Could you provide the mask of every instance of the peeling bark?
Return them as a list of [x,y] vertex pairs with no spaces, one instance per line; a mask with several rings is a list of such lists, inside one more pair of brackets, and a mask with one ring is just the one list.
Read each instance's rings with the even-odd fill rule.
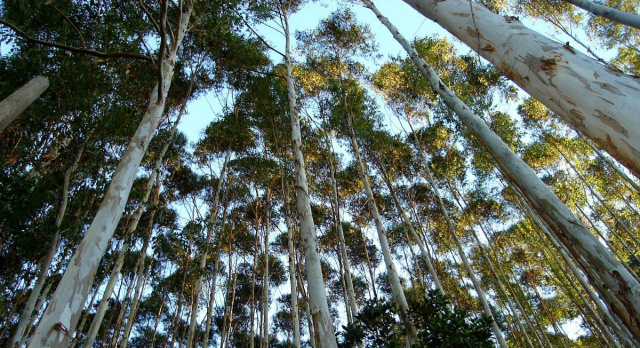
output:
[[[72,338],[86,297],[93,283],[99,262],[104,253],[121,217],[136,174],[143,156],[158,125],[165,106],[166,95],[158,96],[158,87],[157,83],[151,95],[148,108],[127,149],[121,159],[109,185],[103,201],[92,223],[71,260],[28,346],[32,348],[41,347],[67,347]],[[187,30],[192,9],[192,5],[189,1],[182,16],[176,39],[172,44],[169,53],[161,61],[164,79],[164,95],[168,92],[173,74],[177,51]]]
[[[418,68],[426,78],[433,89],[456,114],[474,136],[479,140],[492,156],[505,176],[516,186],[521,189],[527,200],[535,210],[551,228],[554,234],[570,252],[579,263],[581,268],[588,276],[592,284],[606,301],[612,310],[635,336],[636,340],[640,340],[640,283],[611,252],[604,247],[600,242],[550,189],[523,160],[518,157],[488,126],[485,122],[474,114],[442,81],[437,74],[386,18],[381,15],[369,1],[365,0],[378,17],[387,27],[395,38],[405,49]],[[459,0],[448,0],[438,4],[457,3]]]
[[[426,17],[434,21],[490,62],[524,90],[557,114],[566,122],[591,139],[632,171],[634,175],[640,177],[640,128],[636,126],[639,120],[637,112],[640,108],[640,99],[636,97],[640,91],[640,82],[631,77],[605,67],[593,59],[572,49],[564,44],[552,40],[526,27],[514,17],[503,17],[493,13],[476,1],[456,0],[439,1],[433,0],[403,0]],[[482,50],[490,44],[493,50]]]

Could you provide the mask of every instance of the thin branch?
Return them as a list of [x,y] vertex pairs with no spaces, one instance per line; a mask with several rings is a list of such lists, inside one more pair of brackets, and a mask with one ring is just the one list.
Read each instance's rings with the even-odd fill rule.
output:
[[70,46],[46,41],[35,38],[29,35],[8,21],[0,19],[0,24],[1,24],[11,29],[19,36],[31,42],[45,46],[52,47],[72,52],[80,53],[103,58],[107,59],[116,58],[130,58],[148,61],[153,61],[153,59],[149,56],[136,53],[120,52],[109,53],[97,51],[89,49]]
[[286,56],[278,50],[272,46],[255,31],[243,17],[242,18],[242,19],[245,24],[253,34],[257,36],[258,38],[265,46],[281,56],[286,59]]
[[150,12],[144,4],[142,0],[138,0],[138,2],[140,6],[143,11],[151,21],[158,32],[159,33],[161,32],[160,27],[156,20],[153,17]]
[[74,29],[80,38],[82,44],[82,48],[86,49],[86,44],[82,34],[78,27],[73,23],[73,21],[59,9],[54,5],[52,3],[51,5],[66,21],[70,23],[70,24]]

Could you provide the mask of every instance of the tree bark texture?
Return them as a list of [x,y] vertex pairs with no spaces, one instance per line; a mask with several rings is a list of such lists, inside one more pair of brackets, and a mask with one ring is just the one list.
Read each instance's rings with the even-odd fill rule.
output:
[[32,348],[41,347],[66,347],[72,338],[87,295],[92,285],[99,262],[103,255],[122,215],[139,166],[151,139],[160,122],[165,107],[166,95],[171,84],[177,52],[187,29],[192,9],[191,3],[187,3],[185,10],[180,21],[181,26],[169,52],[160,62],[163,75],[164,95],[158,96],[158,83],[152,92],[148,108],[129,145],[118,165],[99,209],[83,240],[74,254],[28,346]]
[[426,17],[434,21],[490,62],[505,75],[533,97],[542,103],[573,127],[590,138],[628,168],[636,176],[640,177],[640,129],[637,125],[640,118],[637,112],[640,108],[640,98],[636,98],[640,90],[640,82],[630,76],[611,70],[565,44],[556,42],[526,27],[515,17],[495,14],[477,2],[464,0],[403,0]]
[[[429,82],[433,89],[457,115],[475,137],[479,140],[492,156],[506,177],[523,192],[527,200],[552,229],[554,234],[580,263],[581,267],[589,277],[591,282],[615,313],[633,333],[637,341],[640,339],[640,283],[611,252],[604,247],[600,242],[550,189],[523,160],[518,157],[487,125],[484,121],[475,115],[442,81],[437,74],[409,43],[401,36],[399,32],[370,2],[366,1],[377,16],[387,27],[395,38],[401,44]],[[448,0],[439,4],[458,1]]]

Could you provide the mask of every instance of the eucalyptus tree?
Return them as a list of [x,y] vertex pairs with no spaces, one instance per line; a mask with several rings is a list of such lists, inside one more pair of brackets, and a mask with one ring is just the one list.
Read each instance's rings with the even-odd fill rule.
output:
[[[633,96],[639,84],[632,78],[610,70],[570,47],[556,42],[526,27],[516,17],[496,15],[479,3],[468,3],[462,0],[441,2],[429,0],[406,0],[405,2],[429,19],[433,20],[487,60],[528,93],[551,109],[567,123],[590,138],[631,170],[636,176],[640,176],[640,160],[635,152],[640,148],[632,139],[640,139],[633,131],[633,114],[629,114],[630,107],[635,102]],[[586,84],[590,93],[582,93]]]
[[455,112],[474,135],[489,151],[505,175],[526,194],[528,200],[550,225],[554,227],[554,232],[578,259],[591,261],[581,263],[581,267],[590,277],[594,286],[598,288],[600,295],[604,297],[611,308],[630,330],[634,331],[635,337],[640,338],[640,333],[633,317],[637,312],[636,307],[640,307],[640,299],[635,294],[636,289],[640,288],[640,283],[614,255],[608,250],[581,224],[577,218],[517,155],[481,120],[447,87],[442,82],[435,71],[419,55],[389,22],[377,10],[369,1],[368,5],[407,51],[412,59],[427,79],[432,88]]

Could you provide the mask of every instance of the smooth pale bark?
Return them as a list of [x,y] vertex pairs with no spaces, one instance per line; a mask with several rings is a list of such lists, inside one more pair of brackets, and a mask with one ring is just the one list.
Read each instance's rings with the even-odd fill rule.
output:
[[7,127],[29,106],[48,88],[49,82],[47,78],[43,76],[36,76],[9,96],[0,102],[0,133]]
[[596,61],[564,44],[556,42],[524,26],[517,18],[509,16],[504,17],[493,13],[478,2],[463,0],[403,0],[429,19],[433,20],[487,60],[533,97],[545,105],[573,127],[584,134],[630,169],[633,174],[640,177],[640,129],[637,125],[639,120],[640,100],[637,96],[640,91],[640,82],[633,78],[607,68]]
[[165,107],[166,95],[169,89],[173,75],[176,55],[186,32],[193,7],[189,1],[180,19],[180,26],[169,53],[160,61],[163,74],[164,95],[158,96],[158,84],[154,87],[147,110],[127,149],[123,155],[114,174],[98,211],[84,238],[74,254],[28,346],[32,348],[41,347],[67,347],[72,338],[85,300],[93,282],[99,263],[120,220],[141,161],[152,137],[159,124]]
[[549,230],[544,222],[539,216],[524,199],[520,191],[516,190],[521,203],[526,213],[547,237],[560,254],[573,275],[578,281],[586,292],[601,314],[606,320],[609,325],[626,345],[640,346],[633,339],[628,332],[623,330],[617,323],[612,316],[604,302],[597,295],[581,271],[580,273],[571,256],[567,253],[566,249]]
[[[126,240],[122,246],[106,287],[88,333],[82,347],[90,348],[92,347],[99,329],[102,324],[110,298],[124,263],[125,257],[131,242],[130,238],[136,230],[139,223],[145,210],[147,202],[150,196],[162,166],[163,161],[180,122],[186,110],[186,99],[180,110],[177,118],[169,133],[168,139],[163,146],[154,165],[154,168],[148,180],[145,188],[145,192],[134,214],[125,234]],[[193,81],[187,93],[189,96],[193,85]]]
[[388,174],[382,165],[378,163],[379,167],[383,174],[385,182],[391,194],[395,204],[400,213],[402,220],[409,230],[412,237],[419,247],[423,259],[427,265],[427,267],[434,281],[437,290],[438,290],[444,295],[446,295],[444,288],[443,288],[436,271],[431,261],[430,256],[426,249],[424,244],[415,229],[411,220],[407,214],[404,208],[401,204],[390,180]]
[[215,300],[216,289],[217,277],[219,271],[220,263],[219,257],[219,253],[216,253],[214,272],[212,276],[212,284],[211,286],[209,300],[207,308],[206,317],[206,323],[202,346],[204,347],[208,347],[208,343],[209,339],[212,320],[213,311]]
[[592,1],[584,0],[561,0],[581,8],[595,15],[603,17],[615,22],[638,29],[640,29],[640,16],[596,3]]
[[266,217],[264,227],[265,232],[264,239],[264,262],[262,282],[263,291],[262,296],[262,333],[261,348],[268,348],[269,338],[269,265],[269,234],[270,222],[269,189],[267,189],[266,202],[265,208],[266,212]]
[[[228,162],[229,162],[231,151],[227,149],[224,162],[220,173],[213,202],[210,208],[210,215],[208,223],[207,234],[205,241],[207,246],[211,245],[211,240],[213,236],[213,229],[216,219],[222,186],[224,180]],[[193,343],[195,331],[195,327],[197,322],[197,316],[199,305],[199,300],[204,282],[204,276],[200,275],[197,281],[195,289],[195,297],[194,304],[192,308],[186,348],[190,348],[193,347]],[[206,268],[208,255],[208,250],[205,250],[202,254],[199,266],[201,271]]]
[[[554,234],[579,262],[581,267],[589,277],[592,283],[611,308],[638,340],[640,340],[640,302],[640,282],[600,242],[550,189],[523,160],[518,157],[488,126],[485,122],[474,114],[442,81],[437,74],[409,43],[400,35],[398,30],[369,3],[376,14],[396,39],[405,49],[418,68],[427,79],[432,88],[459,117],[473,135],[479,140],[492,156],[506,177],[523,192],[527,200],[552,229]],[[439,4],[457,2],[457,0],[448,0]]]
[[29,326],[33,312],[46,280],[51,263],[55,254],[58,249],[60,238],[60,228],[67,209],[69,197],[69,190],[71,182],[71,177],[78,165],[84,149],[84,145],[82,145],[77,153],[74,161],[70,167],[65,171],[63,182],[61,204],[54,224],[56,231],[50,242],[47,252],[41,261],[38,277],[24,308],[19,320],[13,336],[9,342],[8,347],[18,347],[25,339],[25,332]]
[[399,307],[401,319],[405,327],[407,334],[407,344],[410,348],[417,339],[416,330],[415,326],[411,323],[408,314],[408,305],[393,258],[391,254],[391,250],[386,235],[386,230],[382,222],[373,194],[368,178],[369,174],[360,153],[358,144],[353,127],[353,123],[351,119],[351,115],[346,115],[351,133],[351,144],[355,159],[358,164],[359,173],[364,186],[367,199],[367,204],[375,225],[382,253],[388,280],[391,288],[393,298]]
[[291,213],[289,207],[289,186],[286,182],[284,174],[281,178],[283,197],[283,203],[288,236],[288,252],[289,274],[291,297],[290,301],[291,311],[291,318],[293,326],[293,342],[294,348],[300,348],[300,328],[298,302],[297,279],[297,270],[295,254],[294,239],[294,226],[291,217]]
[[[352,317],[356,316],[358,312],[358,309],[356,301],[351,272],[351,267],[346,248],[346,244],[345,240],[340,211],[340,205],[337,184],[335,176],[336,169],[331,155],[329,159],[330,165],[330,175],[332,191],[332,195],[334,208],[334,223],[338,232],[339,242],[339,249],[341,254],[344,270],[344,276],[347,290],[348,302],[348,307]],[[329,143],[330,141],[327,135],[326,139]]]
[[283,16],[285,25],[286,49],[285,55],[286,77],[292,132],[292,144],[295,168],[297,209],[299,216],[301,232],[301,243],[304,250],[309,299],[309,305],[314,324],[314,333],[320,348],[337,348],[337,342],[329,311],[319,256],[316,244],[316,232],[311,210],[308,184],[307,183],[305,162],[302,150],[302,141],[299,116],[296,107],[296,98],[292,72],[292,62],[290,50],[290,36],[288,16],[285,12]]

